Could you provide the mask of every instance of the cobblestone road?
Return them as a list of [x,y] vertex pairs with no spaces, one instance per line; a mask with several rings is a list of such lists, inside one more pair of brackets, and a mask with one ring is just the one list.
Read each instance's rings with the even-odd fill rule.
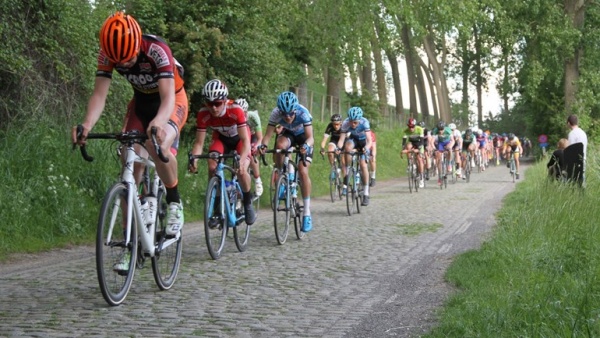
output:
[[[238,253],[232,239],[228,240],[221,260],[213,261],[208,254],[199,222],[186,224],[182,264],[176,285],[169,291],[159,291],[154,282],[149,261],[145,269],[138,270],[131,290],[125,303],[117,307],[106,306],[97,284],[93,248],[81,247],[38,255],[26,255],[11,263],[0,265],[0,336],[74,337],[79,336],[107,336],[160,337],[164,336],[269,337],[351,337],[419,336],[435,323],[434,312],[452,289],[443,282],[443,273],[454,255],[479,246],[494,224],[493,214],[500,205],[502,198],[515,187],[505,167],[491,167],[485,173],[473,174],[471,183],[461,181],[443,190],[431,185],[417,193],[409,194],[406,178],[378,183],[372,190],[371,204],[358,215],[347,216],[344,202],[331,203],[326,197],[312,199],[314,229],[304,241],[295,240],[293,230],[284,246],[276,244],[272,224],[272,215],[264,207],[259,213],[259,220],[252,230],[249,250]],[[419,214],[408,212],[407,208],[423,211]]]

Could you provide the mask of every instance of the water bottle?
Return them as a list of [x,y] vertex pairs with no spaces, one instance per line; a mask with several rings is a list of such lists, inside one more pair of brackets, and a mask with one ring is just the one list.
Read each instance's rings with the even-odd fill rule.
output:
[[141,213],[143,218],[146,223],[148,223],[150,218],[149,211],[149,204],[146,198],[144,197],[142,197],[140,201],[141,203]]
[[225,185],[228,196],[231,204],[234,204],[236,199],[235,186],[233,182],[228,180],[225,180]]
[[292,198],[297,198],[297,184],[294,182],[292,182],[291,185],[291,192]]
[[146,199],[147,203],[145,204],[148,206],[147,210],[147,214],[145,215],[147,224],[149,226],[154,224],[156,219],[158,203],[157,205],[157,198],[154,196],[147,196]]

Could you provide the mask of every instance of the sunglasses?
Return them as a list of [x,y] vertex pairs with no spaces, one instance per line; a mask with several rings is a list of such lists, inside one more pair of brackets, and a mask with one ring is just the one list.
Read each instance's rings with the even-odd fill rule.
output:
[[224,101],[210,101],[206,103],[208,106],[213,107],[219,107],[224,104]]

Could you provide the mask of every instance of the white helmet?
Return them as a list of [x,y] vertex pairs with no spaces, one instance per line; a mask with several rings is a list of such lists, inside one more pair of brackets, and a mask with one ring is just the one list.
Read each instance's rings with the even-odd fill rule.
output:
[[450,123],[448,127],[452,130],[455,130],[456,128],[456,124],[452,123]]
[[245,112],[247,112],[249,107],[249,105],[246,99],[242,98],[239,98],[235,100],[235,103],[239,105],[244,111]]
[[210,102],[218,100],[226,100],[228,95],[228,90],[226,86],[221,80],[213,79],[206,83],[202,91],[202,94],[206,100]]

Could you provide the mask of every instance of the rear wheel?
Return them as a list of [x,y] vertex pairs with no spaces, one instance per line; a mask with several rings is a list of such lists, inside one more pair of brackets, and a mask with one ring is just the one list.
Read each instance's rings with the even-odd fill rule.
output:
[[215,260],[220,258],[223,249],[228,228],[226,226],[223,199],[220,189],[220,178],[215,176],[210,179],[207,186],[205,202],[204,219],[204,223],[206,242],[210,256]]
[[273,200],[274,210],[274,227],[276,239],[279,244],[282,245],[286,242],[289,231],[291,204],[291,194],[288,188],[287,177],[286,175],[280,175],[277,182]]
[[155,222],[156,226],[155,235],[155,254],[152,258],[152,265],[154,278],[157,285],[161,290],[167,290],[172,287],[177,277],[181,259],[182,249],[182,233],[181,231],[178,238],[166,238],[167,219],[166,215],[168,206],[165,199],[165,190],[160,189],[157,195],[157,209]]
[[107,303],[114,306],[122,303],[125,299],[132,284],[136,265],[138,248],[137,227],[135,216],[132,215],[132,220],[130,226],[130,242],[126,244],[126,232],[124,228],[127,218],[127,201],[128,190],[124,184],[119,183],[112,186],[107,193],[102,204],[97,230],[96,245],[96,265],[98,281],[103,296]]

